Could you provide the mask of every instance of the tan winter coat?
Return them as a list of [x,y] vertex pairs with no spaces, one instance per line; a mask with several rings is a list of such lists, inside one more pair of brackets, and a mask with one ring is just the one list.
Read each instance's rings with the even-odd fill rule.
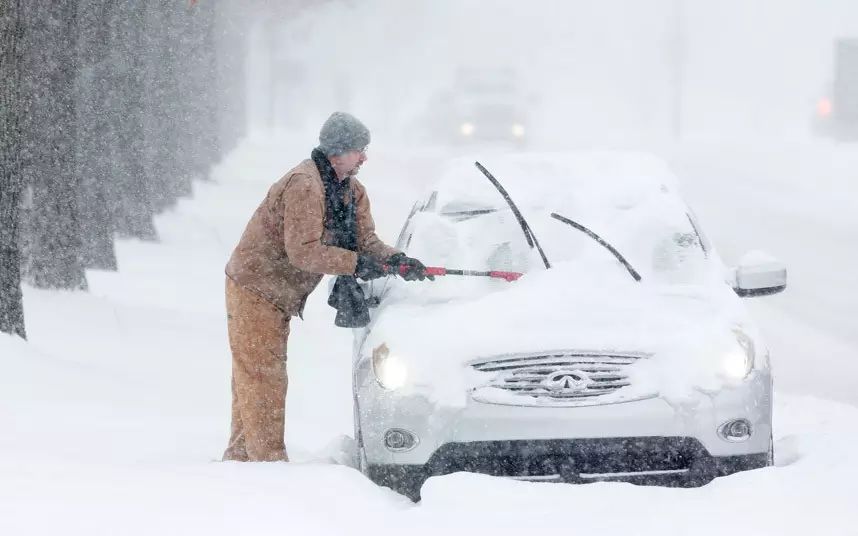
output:
[[[349,275],[354,273],[357,256],[355,252],[329,245],[324,227],[325,215],[325,190],[319,171],[312,160],[307,159],[291,170],[271,187],[267,195],[250,220],[226,267],[226,274],[241,286],[259,294],[289,316],[300,315],[308,296],[321,280],[322,274]],[[357,236],[359,252],[384,259],[398,251],[386,245],[377,237],[365,187],[354,178],[350,178],[350,184],[356,199]],[[345,202],[351,202],[348,195]]]

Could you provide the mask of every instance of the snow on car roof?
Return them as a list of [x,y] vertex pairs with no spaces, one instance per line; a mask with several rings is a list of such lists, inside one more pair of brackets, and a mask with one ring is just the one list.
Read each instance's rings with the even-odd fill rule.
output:
[[[633,205],[644,196],[677,188],[677,180],[664,161],[648,153],[602,151],[575,153],[524,153],[488,156],[479,160],[502,184],[521,208],[550,208],[556,210],[575,207],[584,199],[588,204],[597,203],[603,207],[625,207]],[[448,203],[472,203],[477,206],[504,207],[504,201],[474,165],[474,158],[460,158],[451,161],[437,184],[439,208]]]

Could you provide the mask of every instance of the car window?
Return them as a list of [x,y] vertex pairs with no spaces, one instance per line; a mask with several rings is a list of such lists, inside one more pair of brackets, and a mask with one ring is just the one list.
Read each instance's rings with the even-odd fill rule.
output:
[[[699,229],[679,198],[665,195],[656,195],[637,206],[593,210],[587,206],[576,212],[577,222],[589,228],[617,249],[645,279],[660,283],[691,283],[706,271],[707,245]],[[520,227],[509,207],[487,205],[472,201],[450,200],[442,205],[438,211],[424,211],[416,214],[410,223],[408,253],[427,264],[474,270],[496,270],[526,272],[537,269],[540,263],[522,235]],[[604,247],[587,235],[550,217],[552,207],[540,207],[536,209],[525,209],[527,219],[553,263],[573,263],[584,273],[600,274],[615,265],[618,277],[628,277],[628,273]]]

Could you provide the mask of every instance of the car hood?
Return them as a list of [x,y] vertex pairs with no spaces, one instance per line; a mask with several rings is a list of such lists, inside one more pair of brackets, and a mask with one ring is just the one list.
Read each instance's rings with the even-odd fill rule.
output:
[[472,299],[453,299],[437,302],[426,300],[417,302],[398,300],[379,311],[367,342],[371,346],[374,342],[415,352],[458,356],[467,361],[482,356],[554,349],[610,349],[620,351],[655,352],[667,342],[699,336],[704,332],[729,330],[730,326],[745,323],[744,309],[736,306],[737,299],[726,285],[646,285],[632,282],[600,288],[569,284],[547,272],[528,275],[506,289]]
[[586,286],[569,284],[551,270],[530,274],[507,288],[475,299],[411,302],[406,300],[396,301],[380,310],[362,347],[365,356],[384,343],[392,353],[407,361],[416,382],[436,388],[454,381],[468,362],[500,355],[560,351],[605,351],[620,354],[644,354],[663,361],[674,371],[695,363],[708,361],[699,357],[713,355],[735,343],[734,330],[750,331],[752,327],[740,302],[726,284],[698,285],[656,285],[635,283]]

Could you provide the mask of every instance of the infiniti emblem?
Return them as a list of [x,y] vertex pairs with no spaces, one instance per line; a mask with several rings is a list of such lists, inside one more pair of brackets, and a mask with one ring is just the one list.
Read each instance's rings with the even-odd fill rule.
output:
[[579,392],[584,390],[590,385],[591,381],[587,374],[579,370],[571,371],[567,371],[561,370],[548,375],[542,383],[544,387],[554,392],[564,394],[569,394]]

